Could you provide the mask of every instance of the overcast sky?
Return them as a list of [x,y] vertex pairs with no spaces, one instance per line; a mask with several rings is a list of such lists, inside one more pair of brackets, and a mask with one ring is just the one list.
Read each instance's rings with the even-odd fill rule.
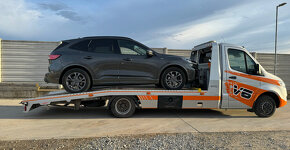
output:
[[[249,51],[264,52],[274,52],[275,6],[283,2],[288,2],[288,0],[185,0],[183,1],[171,0],[69,0],[0,0],[0,38],[10,40],[62,41],[62,40],[86,36],[109,35],[128,36],[150,47],[162,47],[182,49],[190,49],[195,45],[212,40],[245,46]],[[281,53],[290,53],[290,3],[279,8],[279,14],[278,51]]]

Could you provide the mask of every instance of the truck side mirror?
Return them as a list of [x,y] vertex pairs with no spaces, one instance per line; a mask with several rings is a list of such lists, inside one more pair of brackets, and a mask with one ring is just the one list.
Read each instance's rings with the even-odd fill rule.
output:
[[147,50],[147,55],[148,57],[152,57],[154,55],[152,50]]
[[256,67],[257,75],[262,75],[261,67],[260,64],[256,64]]

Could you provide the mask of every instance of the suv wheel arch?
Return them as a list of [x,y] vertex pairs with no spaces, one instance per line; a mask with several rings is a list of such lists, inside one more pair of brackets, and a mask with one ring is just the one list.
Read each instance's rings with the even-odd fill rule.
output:
[[253,109],[255,106],[256,102],[258,99],[260,97],[264,95],[267,95],[271,97],[275,100],[276,107],[277,109],[280,105],[280,101],[279,96],[275,93],[271,91],[266,91],[268,92],[265,92],[259,95],[256,99],[253,105]]
[[91,72],[85,67],[77,65],[71,65],[73,66],[69,66],[64,69],[61,74],[59,80],[59,84],[62,84],[62,80],[63,76],[65,73],[66,72],[71,69],[78,68],[83,70],[87,72],[92,82],[93,82]]
[[182,66],[178,65],[170,65],[163,67],[161,70],[161,72],[159,72],[158,77],[159,84],[160,84],[160,80],[162,75],[165,70],[171,67],[176,67],[182,70],[185,74],[186,80],[185,80],[187,84],[188,80],[188,76],[187,72]]

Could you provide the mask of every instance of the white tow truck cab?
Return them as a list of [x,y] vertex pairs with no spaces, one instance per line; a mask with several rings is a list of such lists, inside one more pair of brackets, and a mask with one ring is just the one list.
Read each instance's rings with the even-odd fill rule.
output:
[[21,103],[25,105],[25,113],[40,106],[55,105],[67,106],[74,103],[77,110],[81,106],[90,107],[105,106],[110,109],[113,115],[117,117],[130,117],[134,113],[136,108],[159,109],[165,108],[182,109],[247,109],[255,113],[260,117],[269,117],[276,111],[274,110],[287,104],[287,91],[284,83],[280,78],[269,73],[253,58],[245,48],[239,46],[211,41],[194,47],[190,58],[193,63],[197,71],[196,80],[192,85],[194,86],[186,90],[161,90],[154,88],[149,89],[143,88],[136,88],[132,89],[128,88],[99,90],[88,92],[72,94],[63,94],[53,95],[23,100]]

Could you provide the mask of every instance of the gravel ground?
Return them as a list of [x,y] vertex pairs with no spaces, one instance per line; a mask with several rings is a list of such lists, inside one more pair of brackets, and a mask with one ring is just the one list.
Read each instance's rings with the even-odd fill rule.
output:
[[127,136],[93,138],[71,139],[58,139],[36,140],[29,140],[7,141],[0,141],[0,149],[74,149],[78,150],[87,149],[258,149],[256,150],[265,149],[281,149],[290,150],[290,131],[276,131],[271,132],[267,131],[268,132],[233,132],[199,133],[189,133],[167,134],[153,134],[149,135]]

